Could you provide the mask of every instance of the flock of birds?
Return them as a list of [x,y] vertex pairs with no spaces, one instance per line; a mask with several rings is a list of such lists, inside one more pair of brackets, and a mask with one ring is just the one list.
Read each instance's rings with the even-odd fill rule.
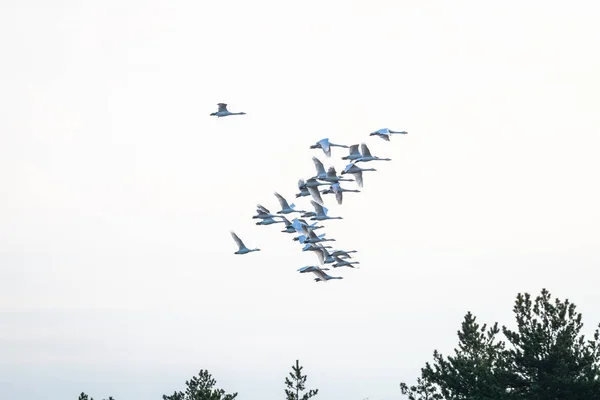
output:
[[[331,276],[324,272],[330,270],[323,265],[331,264],[333,268],[344,267],[357,268],[358,261],[353,261],[351,254],[357,250],[329,250],[333,248],[323,243],[336,241],[331,238],[325,238],[325,234],[318,234],[314,231],[325,227],[317,224],[324,220],[342,219],[342,217],[328,215],[328,210],[324,203],[322,195],[334,194],[337,203],[341,205],[343,201],[343,193],[360,192],[360,190],[343,188],[340,182],[355,182],[359,188],[363,187],[363,172],[376,171],[376,168],[363,168],[358,164],[375,161],[391,161],[391,159],[373,156],[365,143],[349,145],[331,143],[327,137],[310,146],[310,149],[321,149],[327,158],[331,158],[332,147],[348,148],[348,155],[340,158],[349,162],[339,175],[333,165],[326,170],[324,164],[316,157],[311,157],[316,170],[316,175],[305,180],[301,178],[298,182],[299,193],[296,194],[296,198],[311,197],[310,203],[315,211],[297,210],[295,204],[291,204],[277,192],[273,193],[280,203],[281,209],[274,214],[269,210],[258,203],[256,213],[252,218],[260,220],[255,225],[269,225],[281,223],[286,226],[281,232],[291,234],[298,234],[292,239],[303,245],[302,251],[313,251],[317,256],[321,266],[306,266],[297,270],[301,273],[313,272],[316,276],[315,282],[326,282],[332,279],[344,279],[340,276]],[[239,249],[233,254],[242,255],[262,250],[258,248],[248,248],[235,232],[231,231],[231,235]],[[377,136],[388,142],[393,134],[407,134],[407,131],[395,131],[384,128],[370,133],[370,136]],[[235,115],[245,115],[244,112],[231,112],[227,110],[227,104],[219,102],[218,111],[209,115],[223,117]],[[299,213],[299,218],[294,218],[291,222],[285,215]],[[347,174],[352,175],[354,179],[343,177]],[[315,222],[311,223],[307,222],[306,217]],[[325,189],[319,188],[327,185]]]

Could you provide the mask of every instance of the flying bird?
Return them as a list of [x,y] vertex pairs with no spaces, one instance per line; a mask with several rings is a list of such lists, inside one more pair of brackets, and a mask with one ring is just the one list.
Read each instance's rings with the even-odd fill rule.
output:
[[323,194],[331,194],[331,193],[335,194],[337,203],[341,205],[343,200],[343,192],[355,192],[359,193],[360,191],[361,190],[351,189],[346,189],[341,187],[339,183],[334,183],[328,188],[330,189],[326,189],[321,192]]
[[303,267],[298,270],[300,273],[304,273],[311,272],[318,276],[315,279],[316,283],[317,282],[321,281],[326,282],[329,280],[334,279],[343,279],[343,277],[334,277],[330,276],[323,271],[329,270],[326,268],[322,269],[318,267],[314,266],[306,266],[308,267]]
[[392,134],[406,134],[409,132],[403,131],[394,131],[387,128],[383,128],[371,133],[370,132],[370,136],[377,136],[389,142]]
[[277,223],[285,223],[285,221],[281,220],[275,220],[274,218],[270,217],[269,218],[265,218],[255,224],[258,225],[269,225]]
[[313,145],[310,146],[310,149],[316,149],[321,148],[327,157],[331,157],[331,147],[336,147],[349,148],[347,147],[349,146],[345,145],[336,144],[329,142],[329,141],[328,137],[317,142]]
[[356,160],[362,157],[362,155],[359,150],[359,144],[354,144],[349,147],[349,155],[347,156],[342,157],[343,160]]
[[312,204],[315,210],[316,215],[310,218],[312,220],[316,220],[318,221],[332,219],[344,219],[341,217],[331,217],[327,215],[328,209],[324,207],[311,199],[311,204]]
[[230,231],[232,237],[238,246],[239,250],[234,253],[239,255],[241,254],[245,254],[256,251],[262,251],[258,248],[252,249],[247,248],[239,237],[232,231]]
[[282,196],[279,193],[275,192],[274,194],[277,198],[280,204],[282,209],[276,213],[279,214],[287,214],[295,212],[304,213],[305,211],[295,209],[295,204],[288,204],[287,200]]
[[384,161],[391,161],[391,159],[389,158],[381,158],[372,155],[369,149],[365,143],[361,143],[361,149],[362,157],[359,158],[355,160],[356,163],[361,162],[365,162],[377,160]]
[[333,256],[335,262],[333,265],[334,268],[341,267],[345,266],[353,268],[357,268],[359,267],[355,267],[354,264],[360,264],[360,262],[356,261],[349,261],[343,260],[337,256]]
[[234,115],[244,115],[247,113],[243,112],[231,112],[227,110],[227,104],[225,103],[218,103],[218,111],[210,114],[210,116],[224,117]]
[[340,173],[343,174],[349,173],[353,175],[359,187],[363,188],[363,181],[362,172],[369,171],[376,171],[376,169],[372,168],[362,168],[356,165],[354,161],[346,166],[344,170]]

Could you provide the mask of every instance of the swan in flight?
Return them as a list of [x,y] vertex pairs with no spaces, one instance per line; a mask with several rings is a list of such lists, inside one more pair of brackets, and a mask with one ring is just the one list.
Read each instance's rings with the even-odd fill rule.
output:
[[300,191],[300,192],[296,194],[296,198],[310,196],[312,196],[306,187],[306,182],[302,179],[301,178],[298,182],[298,188]]
[[257,209],[256,212],[258,213],[251,218],[256,219],[264,219],[276,217],[278,215],[271,214],[269,210],[265,207],[259,204],[257,204]]
[[225,117],[225,116],[236,115],[244,115],[247,113],[243,112],[239,112],[233,113],[227,110],[227,104],[225,103],[218,103],[218,111],[210,114],[210,116]]
[[304,213],[305,211],[295,209],[295,204],[293,204],[289,205],[286,199],[278,193],[276,191],[274,194],[277,198],[280,204],[282,209],[276,213],[279,214],[287,214],[295,212]]
[[355,162],[348,164],[345,168],[340,174],[344,174],[349,173],[353,175],[359,187],[362,188],[363,186],[363,181],[362,172],[367,171],[376,171],[376,169],[372,168],[362,168],[356,165]]
[[331,246],[325,246],[321,244],[316,245],[314,244],[307,244],[303,247],[302,251],[315,251],[320,248],[331,248]]
[[362,157],[361,157],[354,161],[357,163],[360,162],[365,162],[377,160],[384,161],[391,161],[391,159],[389,158],[380,158],[376,156],[372,156],[372,155],[369,149],[365,143],[361,143],[361,149]]
[[406,134],[409,132],[403,131],[394,131],[387,128],[383,128],[371,133],[370,132],[370,136],[377,136],[389,142],[392,134]]
[[341,158],[344,160],[356,160],[362,157],[362,155],[359,150],[359,144],[355,144],[350,146],[349,151],[349,155]]
[[337,147],[348,148],[348,146],[346,145],[335,144],[330,142],[328,138],[325,138],[321,140],[310,146],[310,149],[316,149],[321,148],[327,157],[331,157],[331,147]]
[[307,237],[303,242],[300,243],[312,243],[314,244],[322,242],[331,241],[337,241],[334,239],[326,239],[324,238],[325,234],[322,234],[318,236],[311,230],[308,228],[304,227],[305,235],[306,233]]
[[277,223],[285,223],[285,221],[281,220],[275,220],[274,218],[270,217],[269,218],[265,218],[255,224],[258,225],[269,225]]
[[331,255],[326,248],[322,247],[318,247],[311,250],[317,255],[320,265],[328,264],[336,262],[335,261],[335,260]]
[[317,282],[321,281],[326,282],[329,280],[334,279],[343,279],[343,277],[334,277],[330,276],[323,271],[329,270],[326,268],[322,268],[324,269],[314,266],[306,266],[308,267],[303,267],[298,270],[300,273],[304,273],[311,272],[318,276],[315,279],[316,283]]
[[235,254],[245,254],[256,251],[262,251],[258,248],[252,249],[247,248],[239,237],[232,231],[230,231],[232,237],[238,246],[239,250],[234,253]]
[[321,192],[323,194],[331,194],[331,193],[335,194],[337,203],[341,205],[343,200],[343,192],[355,192],[360,193],[360,190],[352,189],[346,189],[341,187],[339,183],[334,183],[328,188],[330,189],[326,189]]
[[328,209],[324,207],[316,202],[312,200],[311,199],[311,204],[312,204],[315,210],[316,215],[310,218],[312,220],[316,220],[318,221],[332,219],[344,219],[341,217],[331,217],[327,215]]
[[299,219],[295,218],[292,222],[292,226],[295,228],[296,232],[303,234],[305,233],[305,228],[311,229],[312,230],[316,230],[324,227],[322,226],[317,226],[317,223],[309,224],[303,219]]
[[322,205],[323,203],[318,187],[319,186],[327,185],[327,183],[318,182],[315,178],[311,178],[305,181],[301,180],[297,183],[300,189],[305,189],[309,192],[313,199],[313,200]]
[[286,218],[282,216],[279,217],[284,221],[285,225],[285,229],[280,232],[287,233],[296,233],[297,231],[296,229],[290,221]]
[[331,254],[333,257],[338,256],[336,257],[347,258],[352,258],[350,255],[350,253],[355,253],[358,251],[354,250],[347,251],[341,250],[336,250],[331,253]]
[[353,268],[357,268],[359,267],[355,267],[354,264],[360,264],[360,262],[356,261],[347,261],[342,259],[337,256],[333,256],[335,262],[333,265],[334,268],[341,267],[345,266]]

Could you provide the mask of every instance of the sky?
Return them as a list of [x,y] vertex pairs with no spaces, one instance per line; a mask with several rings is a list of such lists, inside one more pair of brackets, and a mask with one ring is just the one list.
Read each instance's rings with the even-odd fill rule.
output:
[[[318,399],[400,400],[399,382],[413,383],[434,349],[451,353],[463,316],[471,310],[481,323],[513,325],[512,306],[517,293],[538,294],[543,287],[560,299],[569,298],[583,314],[586,335],[599,323],[600,165],[600,55],[598,51],[600,7],[596,2],[520,1],[308,1],[294,3],[275,1],[10,1],[0,4],[0,85],[0,282],[0,398],[74,400],[82,390],[97,399],[146,400],[184,389],[184,381],[207,368],[222,388],[246,400],[272,400],[284,398],[284,379],[298,358],[308,377],[307,388],[319,388]],[[308,146],[325,137],[342,144],[367,143],[374,155],[393,158],[391,162],[371,162],[361,193],[347,193],[341,206],[326,196],[330,214],[344,219],[325,222],[323,230],[339,249],[355,249],[360,269],[337,268],[330,273],[345,279],[320,284],[296,269],[318,263],[315,255],[303,251],[279,225],[258,227],[251,217],[258,202],[275,212],[279,208],[274,190],[293,201],[298,179],[314,175],[312,155],[341,171],[347,150],[335,148],[330,159]],[[234,230],[249,247],[260,247],[263,251],[238,257],[228,230]],[[209,117],[220,101],[247,115],[222,118]],[[388,142],[367,134],[383,127],[409,132]],[[298,208],[311,209],[307,198],[296,200]]]

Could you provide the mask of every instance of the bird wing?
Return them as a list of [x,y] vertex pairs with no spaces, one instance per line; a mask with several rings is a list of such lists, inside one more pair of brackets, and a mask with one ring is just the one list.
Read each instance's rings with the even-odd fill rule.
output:
[[261,211],[262,212],[269,214],[270,214],[270,211],[266,208],[263,206],[259,204],[257,204],[257,209]]
[[319,176],[321,175],[325,175],[325,171],[323,163],[317,158],[313,156],[312,159],[314,164],[317,171],[317,175]]
[[227,108],[227,104],[225,103],[219,103],[217,104],[218,106],[218,112],[228,111]]
[[318,142],[326,155],[326,156],[330,157],[331,155],[331,150],[329,140],[328,138],[324,138]]
[[363,182],[362,171],[359,170],[352,173],[352,174],[355,178],[357,184],[361,189],[363,186]]
[[288,203],[284,197],[279,194],[280,193],[275,192],[274,194],[277,198],[283,210],[284,209],[290,208]]
[[281,217],[285,224],[286,228],[287,228],[291,226],[292,226],[292,224],[286,217],[282,216]]
[[326,249],[320,248],[314,252],[316,253],[316,254],[319,260],[320,265],[324,265],[325,261],[325,257],[324,250]]
[[299,190],[302,190],[305,185],[305,181],[303,179],[299,179],[298,182],[298,186]]
[[232,237],[238,246],[240,250],[244,248],[245,248],[245,246],[241,239],[232,231],[230,231]]
[[308,190],[312,197],[318,204],[323,205],[323,201],[320,193],[318,189],[318,187],[308,187]]
[[336,200],[339,205],[341,205],[343,200],[343,195],[342,191],[337,191],[336,193],[335,191]]
[[353,144],[355,145],[351,145],[349,149],[349,155],[353,156],[356,155],[360,155],[359,148],[359,144]]
[[327,172],[327,176],[333,178],[337,178],[337,173],[335,167],[331,166],[328,170]]
[[363,143],[361,144],[361,148],[362,156],[365,157],[372,157],[372,156],[369,149],[365,143]]
[[311,200],[311,204],[312,204],[314,208],[316,213],[319,214],[324,214],[324,207],[320,204],[316,202],[313,200]]

